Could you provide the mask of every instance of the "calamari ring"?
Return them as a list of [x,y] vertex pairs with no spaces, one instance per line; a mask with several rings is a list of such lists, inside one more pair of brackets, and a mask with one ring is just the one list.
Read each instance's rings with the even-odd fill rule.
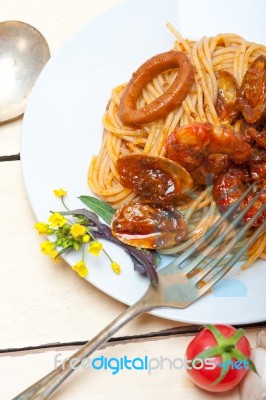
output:
[[[138,69],[132,76],[123,93],[120,103],[119,109],[119,113],[122,123],[130,125],[148,123],[158,119],[166,115],[176,107],[181,104],[186,97],[194,81],[194,74],[193,67],[185,53],[174,50],[159,54],[151,58],[141,65]],[[155,76],[164,71],[172,68],[179,68],[178,74],[172,85],[168,88],[164,94],[160,96],[149,104],[139,109],[136,109],[136,102],[143,89]]]

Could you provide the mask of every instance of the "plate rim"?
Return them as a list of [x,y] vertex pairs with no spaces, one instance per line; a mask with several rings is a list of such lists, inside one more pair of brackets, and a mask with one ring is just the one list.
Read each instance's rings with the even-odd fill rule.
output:
[[[24,175],[26,170],[25,165],[27,162],[24,157],[25,151],[25,132],[27,128],[28,118],[29,120],[35,97],[38,92],[39,84],[43,79],[56,58],[60,57],[69,46],[70,43],[76,40],[86,29],[92,22],[102,18],[112,12],[118,9],[123,5],[123,7],[128,5],[132,7],[132,3],[138,3],[132,0],[128,0],[109,7],[101,13],[92,18],[90,21],[82,26],[68,38],[67,38],[63,44],[55,53],[51,58],[41,73],[31,94],[25,114],[22,126],[21,147],[21,161],[23,177],[24,182],[30,203],[36,218],[38,218],[38,213],[32,199],[28,186],[28,177]],[[164,315],[166,313],[160,311],[152,311],[151,314],[176,321],[191,323],[203,323],[208,322],[197,319],[186,318],[185,316],[176,318],[170,318]],[[100,290],[107,294],[113,298],[126,304],[132,304],[132,302],[127,302],[104,289],[90,280],[89,276],[87,280]],[[242,324],[258,322],[262,321],[263,319],[255,317],[253,320],[237,319],[235,321],[231,320],[226,323]],[[68,264],[70,263],[68,257],[63,257]],[[152,3],[152,0],[146,0],[146,4]],[[168,0],[169,3],[174,3],[174,0]],[[182,309],[177,311],[183,311]],[[220,319],[216,321],[217,323]]]

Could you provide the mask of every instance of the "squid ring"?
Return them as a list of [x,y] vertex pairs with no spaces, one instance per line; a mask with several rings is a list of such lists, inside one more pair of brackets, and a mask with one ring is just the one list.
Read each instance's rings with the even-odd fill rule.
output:
[[[125,124],[132,125],[147,123],[154,121],[164,116],[181,104],[186,97],[194,81],[194,74],[193,67],[185,53],[174,50],[159,54],[151,58],[141,65],[133,75],[126,87],[121,98],[119,109],[120,120]],[[141,93],[143,88],[158,74],[172,68],[179,68],[178,75],[170,87],[164,93],[149,104],[139,109],[136,108],[136,102]]]

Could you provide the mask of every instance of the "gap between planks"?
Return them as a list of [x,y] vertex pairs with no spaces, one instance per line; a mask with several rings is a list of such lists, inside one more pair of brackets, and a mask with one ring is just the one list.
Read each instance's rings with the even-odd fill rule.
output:
[[19,161],[20,159],[20,153],[13,155],[0,156],[0,162],[11,161]]
[[[158,340],[170,338],[174,337],[194,335],[202,328],[198,325],[192,325],[190,326],[183,326],[162,331],[138,335],[110,338],[101,348],[112,346],[119,344],[123,344],[132,343],[140,341],[151,340]],[[23,355],[25,352],[30,353],[37,353],[44,350],[55,350],[59,348],[66,350],[71,350],[84,345],[88,341],[76,341],[72,342],[68,342],[60,343],[61,342],[42,344],[44,345],[32,346],[28,346],[20,348],[16,348],[0,349],[0,356],[14,356]],[[247,330],[256,328],[261,329],[266,328],[266,321],[252,324],[242,325],[241,327]]]

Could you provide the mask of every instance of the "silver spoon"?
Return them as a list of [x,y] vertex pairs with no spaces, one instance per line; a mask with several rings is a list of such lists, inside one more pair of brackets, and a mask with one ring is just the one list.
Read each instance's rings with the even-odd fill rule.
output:
[[40,73],[50,56],[50,52],[46,41],[40,32],[33,27],[23,22],[17,21],[5,21],[0,23],[0,123],[14,118],[20,115],[24,112],[28,98],[35,82]]

